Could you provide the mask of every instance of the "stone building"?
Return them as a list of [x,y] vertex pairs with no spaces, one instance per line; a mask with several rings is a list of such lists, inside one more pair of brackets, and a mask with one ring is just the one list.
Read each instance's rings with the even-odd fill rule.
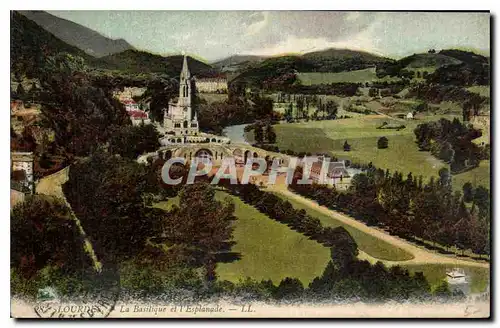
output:
[[25,193],[34,193],[34,156],[32,152],[11,152],[11,171],[13,175],[18,177],[12,180],[11,181],[11,188]]
[[195,83],[196,81],[196,90],[201,93],[218,93],[222,94],[227,93],[228,89],[228,83],[226,78],[218,77],[214,78],[196,78]]
[[196,111],[192,106],[193,88],[194,79],[191,76],[188,66],[186,56],[184,56],[184,60],[179,82],[179,94],[178,98],[172,100],[164,111],[164,118],[163,127],[167,133],[171,133],[176,136],[197,136],[199,132],[199,128]]

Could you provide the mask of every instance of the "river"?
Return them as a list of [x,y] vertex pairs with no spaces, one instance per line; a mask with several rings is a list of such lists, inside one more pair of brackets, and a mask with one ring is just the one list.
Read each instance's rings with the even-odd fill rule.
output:
[[244,129],[248,124],[241,124],[239,125],[235,125],[229,126],[223,129],[223,134],[231,140],[231,143],[235,143],[250,144],[245,140],[244,133]]

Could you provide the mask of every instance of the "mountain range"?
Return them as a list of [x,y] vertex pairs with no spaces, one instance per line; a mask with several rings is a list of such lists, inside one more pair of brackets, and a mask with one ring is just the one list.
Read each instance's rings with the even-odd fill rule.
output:
[[76,23],[50,14],[44,11],[20,11],[20,13],[54,35],[56,37],[70,45],[77,47],[90,55],[98,58],[131,49],[135,49],[128,42],[122,39],[115,40],[108,38],[93,30]]
[[[129,73],[161,73],[176,77],[182,66],[182,56],[163,56],[136,49],[124,40],[113,40],[79,24],[54,16],[42,11],[11,11],[11,68],[32,71],[43,62],[44,57],[61,52],[65,52],[84,58],[88,66],[99,69],[119,71]],[[226,72],[244,81],[257,81],[293,72],[337,72],[362,69],[382,65],[396,65],[402,68],[439,67],[446,65],[471,64],[489,64],[489,58],[470,52],[455,50],[442,50],[438,53],[433,52],[416,54],[397,60],[380,56],[366,52],[346,49],[327,49],[299,55],[289,55],[270,57],[247,55],[235,55],[211,64],[189,57],[188,61],[193,74],[201,76],[211,76]]]

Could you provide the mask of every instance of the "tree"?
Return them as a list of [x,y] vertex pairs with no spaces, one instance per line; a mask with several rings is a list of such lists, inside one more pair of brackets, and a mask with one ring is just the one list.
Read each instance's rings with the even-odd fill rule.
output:
[[22,84],[23,83],[18,83],[16,90],[16,96],[20,99],[25,99],[26,93],[26,92]]
[[377,97],[379,94],[379,90],[377,88],[373,88],[373,87],[369,89],[369,96],[372,97]]
[[385,136],[378,138],[377,145],[378,149],[384,149],[388,148],[388,140]]
[[194,184],[184,186],[179,195],[179,206],[174,206],[170,212],[163,218],[163,232],[167,241],[171,244],[180,252],[187,255],[187,257],[195,260],[195,264],[201,264],[205,269],[205,276],[208,283],[216,279],[215,271],[217,258],[217,254],[224,250],[228,250],[231,246],[233,227],[232,222],[235,218],[233,214],[234,212],[234,204],[227,202],[223,203],[219,201],[215,200],[215,190],[208,184],[204,182],[199,182]]
[[160,144],[159,141],[160,135],[155,126],[150,124],[146,125],[142,124],[137,126],[126,126],[120,127],[117,131],[113,133],[110,139],[109,146],[110,152],[114,154],[119,154],[124,157],[135,159],[141,154],[154,151],[159,148]]
[[337,115],[338,109],[338,105],[336,102],[332,101],[328,101],[325,105],[325,110],[327,114],[327,118],[331,119],[335,119]]
[[148,184],[147,173],[147,167],[132,160],[98,151],[84,161],[72,165],[68,180],[63,186],[64,194],[81,223],[84,230],[92,242],[98,258],[105,263],[117,263],[134,257],[144,249],[148,239],[158,233],[162,210],[149,207],[145,200],[145,193],[152,187]]
[[61,54],[56,56],[48,58],[40,79],[41,90],[39,98],[44,126],[53,130],[55,134],[55,143],[58,148],[63,150],[68,155],[86,156],[101,144],[107,142],[109,137],[109,132],[113,130],[115,126],[131,124],[123,105],[113,97],[111,89],[94,85],[87,72],[82,58],[72,56],[68,54]]
[[344,151],[349,151],[351,150],[351,146],[348,144],[347,139],[344,143],[343,147]]
[[268,124],[266,128],[266,138],[268,143],[270,144],[274,144],[276,141],[276,134],[272,126],[273,125]]
[[462,191],[463,189],[463,196],[464,202],[469,203],[474,199],[474,190],[473,186],[471,182],[466,182],[463,186]]
[[450,187],[451,189],[451,176],[449,170],[446,168],[442,168],[438,171],[439,179],[439,184],[444,187],[448,188]]
[[150,103],[149,109],[151,120],[158,122],[163,122],[164,114],[164,109],[168,107],[169,102],[177,95],[179,89],[178,82],[174,79],[164,79],[160,78],[152,81],[148,83],[147,88],[143,95],[141,96],[141,100],[145,101]]
[[264,140],[264,134],[263,129],[261,125],[256,125],[254,129],[254,137],[255,141],[259,144],[262,144]]
[[299,279],[287,277],[281,281],[275,292],[275,297],[279,299],[286,298],[299,298],[304,290],[302,283]]
[[71,218],[69,208],[60,199],[43,195],[34,195],[28,197],[25,201],[18,204],[13,208],[11,218],[11,267],[17,269],[24,277],[29,278],[48,265],[54,264],[66,272],[73,272],[83,267],[89,267],[91,262],[83,250],[83,241],[75,221]]

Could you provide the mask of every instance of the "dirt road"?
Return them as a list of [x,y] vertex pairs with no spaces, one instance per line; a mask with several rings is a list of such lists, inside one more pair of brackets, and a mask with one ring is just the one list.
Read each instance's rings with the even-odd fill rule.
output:
[[415,257],[413,259],[404,261],[390,261],[377,259],[361,251],[359,258],[368,260],[371,262],[381,261],[387,265],[416,264],[448,264],[457,266],[462,265],[481,267],[488,268],[490,264],[471,260],[460,259],[452,255],[448,256],[436,253],[412,244],[405,240],[368,226],[348,216],[320,205],[313,201],[292,192],[287,189],[285,185],[274,185],[267,190],[277,192],[287,197],[302,203],[324,214],[380,239],[385,241],[410,253]]

